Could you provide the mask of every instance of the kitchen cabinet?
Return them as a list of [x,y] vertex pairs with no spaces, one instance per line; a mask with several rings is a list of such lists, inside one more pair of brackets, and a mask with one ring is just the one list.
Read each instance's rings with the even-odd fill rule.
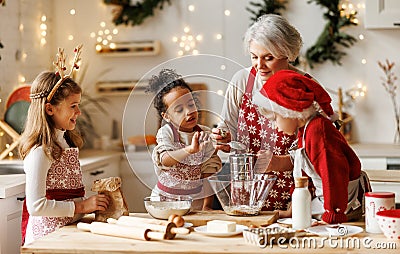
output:
[[[97,192],[92,192],[91,187],[94,181],[98,179],[110,177],[114,177],[119,176],[121,157],[121,153],[105,153],[101,154],[101,152],[91,151],[84,151],[82,155],[81,163],[83,178],[83,180],[85,187],[86,196],[91,196],[97,194]],[[95,160],[89,164],[88,160]]]
[[362,165],[362,169],[366,171],[370,179],[371,185],[373,191],[381,191],[396,192],[396,203],[400,203],[400,146],[393,144],[352,144],[352,147],[359,157]]
[[366,0],[365,5],[365,28],[370,29],[381,29],[400,28],[400,0]]
[[0,226],[1,230],[0,239],[0,254],[15,254],[20,253],[21,239],[21,229],[20,231],[21,224],[22,206],[25,194],[26,193],[22,192],[21,193],[5,198],[0,199]]
[[150,196],[152,188],[154,187],[157,181],[157,177],[155,173],[153,163],[151,159],[151,156],[148,151],[143,151],[139,152],[128,152],[121,161],[120,173],[122,180],[122,186],[121,188],[128,206],[130,212],[146,212],[143,201],[144,197]]

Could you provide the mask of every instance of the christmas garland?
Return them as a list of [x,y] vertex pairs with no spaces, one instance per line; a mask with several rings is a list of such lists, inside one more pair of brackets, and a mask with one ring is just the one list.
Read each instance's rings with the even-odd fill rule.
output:
[[170,0],[148,0],[138,1],[136,4],[132,5],[130,0],[103,0],[105,4],[111,4],[119,6],[113,10],[113,23],[116,25],[124,24],[129,26],[129,24],[133,26],[142,24],[147,17],[154,16],[154,10],[158,7],[161,11],[165,2],[171,5]]
[[251,17],[251,20],[255,22],[257,18],[265,14],[270,14],[268,13],[281,15],[282,14],[278,11],[280,10],[284,10],[286,9],[285,5],[287,2],[287,0],[263,0],[263,3],[250,2],[250,5],[256,8],[258,8],[258,11],[253,10],[246,6],[246,10],[253,14],[253,17]]
[[344,27],[358,24],[354,20],[357,13],[355,12],[348,15],[341,15],[342,8],[339,5],[339,0],[309,0],[308,3],[314,2],[317,4],[327,8],[327,10],[323,15],[328,21],[323,31],[318,38],[315,44],[308,49],[306,53],[306,59],[312,69],[315,63],[322,63],[329,60],[335,64],[341,65],[341,59],[346,53],[340,50],[337,46],[340,45],[348,48],[358,40],[352,36],[340,31]]
[[[339,50],[337,46],[341,45],[345,47],[349,47],[357,41],[354,37],[340,31],[341,28],[352,25],[358,25],[354,21],[357,13],[352,13],[347,16],[342,16],[340,11],[344,10],[339,7],[339,0],[309,0],[307,3],[315,2],[317,4],[327,8],[328,9],[323,15],[328,21],[323,31],[318,38],[315,44],[306,51],[306,59],[310,67],[313,68],[315,63],[322,63],[328,60],[332,61],[335,64],[341,65],[341,59],[346,53]],[[247,7],[245,9],[254,15],[251,19],[254,23],[258,17],[265,14],[272,13],[280,15],[279,10],[285,10],[285,4],[289,1],[283,0],[263,0],[263,3],[250,2],[250,5],[258,8],[258,12]],[[299,63],[298,59],[295,60],[295,66]]]

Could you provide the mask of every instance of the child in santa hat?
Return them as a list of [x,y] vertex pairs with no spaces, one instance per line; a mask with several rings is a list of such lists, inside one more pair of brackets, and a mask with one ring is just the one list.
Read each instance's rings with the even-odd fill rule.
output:
[[[340,223],[361,218],[364,209],[363,202],[364,193],[371,190],[367,175],[361,169],[360,160],[342,135],[327,117],[333,116],[334,112],[330,104],[331,99],[327,92],[317,83],[311,79],[290,70],[280,70],[268,79],[261,90],[254,96],[254,103],[260,107],[260,112],[266,117],[274,121],[278,129],[288,134],[297,133],[297,147],[290,152],[290,156],[273,156],[267,170],[279,170],[281,165],[287,164],[290,160],[293,164],[293,174],[295,178],[306,174],[315,185],[315,197],[312,201],[312,214],[327,223]],[[291,216],[290,208],[286,216]],[[320,110],[326,115],[321,115]]]

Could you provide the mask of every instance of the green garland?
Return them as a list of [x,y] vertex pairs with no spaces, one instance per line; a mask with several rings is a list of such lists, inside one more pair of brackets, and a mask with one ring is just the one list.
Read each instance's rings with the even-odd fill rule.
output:
[[323,15],[328,21],[323,31],[318,38],[315,44],[308,49],[306,53],[306,59],[312,69],[315,63],[322,63],[329,60],[335,64],[341,65],[341,59],[346,53],[340,50],[337,46],[340,45],[348,48],[356,42],[356,38],[352,36],[340,31],[343,27],[354,25],[358,25],[354,21],[357,13],[351,14],[347,17],[340,14],[342,9],[339,6],[339,0],[309,0],[308,3],[314,2],[317,4],[327,8],[327,10]]
[[[339,50],[337,46],[340,45],[345,47],[349,47],[354,44],[357,40],[352,36],[340,31],[341,28],[352,25],[358,25],[354,21],[357,13],[351,14],[348,17],[339,15],[342,9],[339,6],[339,0],[309,0],[307,3],[315,2],[317,4],[327,8],[328,9],[323,15],[328,21],[323,31],[314,45],[307,49],[306,54],[306,59],[310,67],[313,68],[315,63],[316,64],[322,63],[328,60],[332,61],[335,64],[341,65],[341,59],[346,53]],[[258,17],[265,14],[272,13],[280,15],[279,10],[285,10],[285,4],[289,1],[283,0],[263,0],[264,3],[260,3],[250,2],[250,5],[258,8],[258,12],[247,7],[245,9],[254,15],[251,19],[254,23]],[[299,62],[298,57],[293,64],[298,66]]]
[[142,24],[147,17],[154,16],[154,9],[158,8],[162,10],[165,2],[171,5],[170,0],[144,0],[133,5],[130,4],[130,0],[103,0],[105,4],[110,4],[117,5],[120,7],[113,10],[113,23],[116,25],[124,24],[129,26],[129,24],[133,26]]
[[285,5],[287,2],[287,0],[263,0],[264,3],[262,3],[250,2],[250,5],[256,8],[258,8],[258,11],[253,10],[246,6],[246,10],[253,14],[253,18],[252,16],[251,19],[254,23],[257,19],[257,18],[265,14],[269,14],[269,13],[281,15],[282,14],[278,11],[280,10],[284,10],[286,9]]

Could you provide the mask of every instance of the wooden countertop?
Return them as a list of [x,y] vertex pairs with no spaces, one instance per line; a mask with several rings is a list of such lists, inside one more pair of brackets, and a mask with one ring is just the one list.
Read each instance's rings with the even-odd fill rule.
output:
[[[290,244],[274,245],[269,245],[265,248],[261,248],[255,245],[251,245],[245,242],[242,235],[238,235],[233,237],[212,237],[193,232],[188,235],[177,235],[175,239],[171,240],[153,241],[146,241],[99,235],[78,230],[75,225],[71,225],[62,228],[42,238],[27,246],[21,247],[21,253],[31,254],[46,253],[61,253],[65,254],[70,253],[111,253],[115,254],[122,253],[203,253],[211,254],[232,253],[272,253],[291,252],[312,254],[313,253],[342,253],[346,252],[350,253],[399,253],[400,242],[392,241],[388,239],[382,234],[372,234],[362,233],[346,238],[336,238],[329,240],[325,237],[309,234],[295,238],[296,241],[289,241]],[[308,247],[308,241],[315,241],[315,247]],[[306,245],[303,247],[295,244],[301,242],[303,238]],[[364,226],[364,222],[351,223],[351,225]],[[353,243],[359,241],[360,247]],[[381,246],[386,246],[385,250]]]

